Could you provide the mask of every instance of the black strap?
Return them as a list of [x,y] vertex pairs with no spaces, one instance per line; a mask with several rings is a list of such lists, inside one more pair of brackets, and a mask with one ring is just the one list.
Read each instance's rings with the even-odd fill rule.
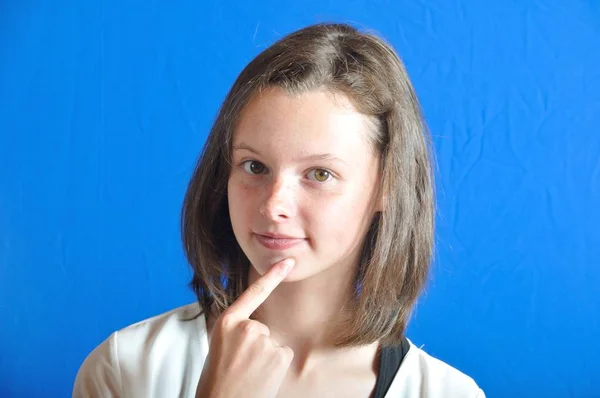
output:
[[406,338],[403,338],[400,344],[396,346],[387,347],[383,347],[380,352],[379,363],[379,369],[373,398],[383,398],[389,389],[392,382],[403,360],[410,348],[410,344]]

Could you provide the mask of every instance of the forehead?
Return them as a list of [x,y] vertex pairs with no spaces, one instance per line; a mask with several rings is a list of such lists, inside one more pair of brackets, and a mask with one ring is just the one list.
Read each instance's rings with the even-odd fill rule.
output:
[[373,124],[369,117],[357,111],[350,100],[345,94],[332,92],[327,90],[310,91],[302,94],[291,95],[280,88],[276,87],[267,89],[255,95],[242,112],[234,133],[233,142],[235,146],[241,143],[277,150],[281,146],[290,146],[302,151],[320,150],[324,146],[333,149],[343,150],[352,147],[356,149],[367,149],[372,146]]

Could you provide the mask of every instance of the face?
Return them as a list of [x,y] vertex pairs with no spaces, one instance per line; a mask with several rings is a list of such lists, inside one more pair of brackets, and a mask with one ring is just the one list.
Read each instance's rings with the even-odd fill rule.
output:
[[232,168],[228,183],[228,199],[231,222],[236,239],[256,271],[262,275],[276,262],[289,257],[296,259],[296,266],[286,280],[291,281],[309,278],[326,270],[336,269],[345,273],[358,264],[362,243],[375,211],[380,209],[377,190],[380,182],[379,157],[369,140],[372,130],[367,118],[356,111],[346,96],[323,91],[315,91],[292,97],[279,88],[271,88],[256,96],[247,106],[241,116],[233,138]]

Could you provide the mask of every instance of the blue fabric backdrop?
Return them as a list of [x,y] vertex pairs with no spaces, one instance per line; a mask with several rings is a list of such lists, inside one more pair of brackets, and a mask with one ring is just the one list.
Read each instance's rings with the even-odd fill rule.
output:
[[436,255],[433,277],[410,326],[409,337],[432,354],[473,376],[491,397],[600,397],[600,232],[600,3],[596,1],[481,1],[477,0],[399,1],[231,1],[226,5],[216,1],[4,1],[0,3],[0,397],[68,396],[78,367],[88,353],[114,330],[195,299],[185,286],[190,276],[179,242],[179,211],[187,181],[219,105],[238,73],[257,53],[284,34],[313,22],[341,21],[376,30],[397,48],[409,70],[434,138],[438,158],[437,183],[439,206]]

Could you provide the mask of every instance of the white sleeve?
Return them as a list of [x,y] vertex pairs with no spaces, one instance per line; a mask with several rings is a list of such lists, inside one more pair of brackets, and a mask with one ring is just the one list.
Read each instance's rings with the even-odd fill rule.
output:
[[72,393],[72,398],[103,397],[120,397],[124,396],[121,380],[118,356],[117,332],[115,332],[91,352],[84,361],[77,374]]

